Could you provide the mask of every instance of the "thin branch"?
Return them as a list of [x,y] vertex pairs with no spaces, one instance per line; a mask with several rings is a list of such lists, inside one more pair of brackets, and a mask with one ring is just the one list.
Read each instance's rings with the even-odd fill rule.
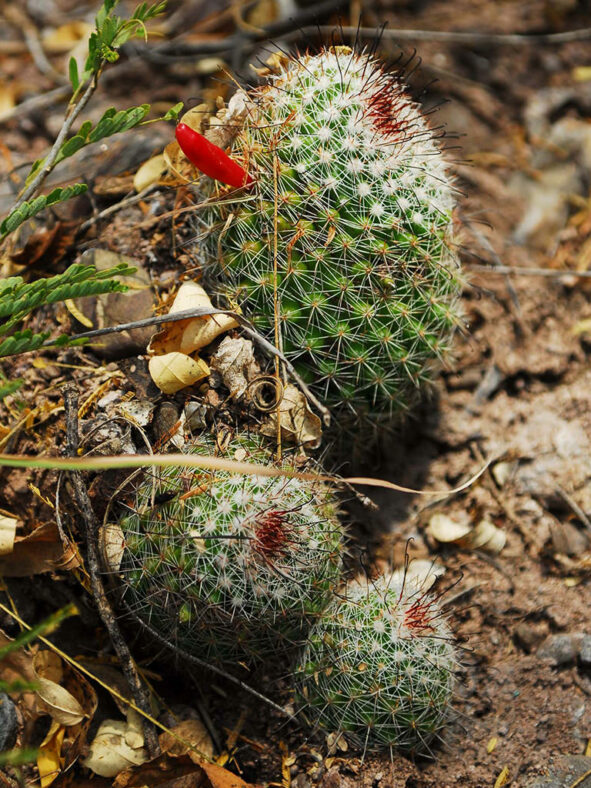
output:
[[77,103],[72,109],[65,119],[58,135],[47,157],[45,158],[43,166],[12,208],[11,212],[17,209],[36,192],[53,169],[60,150],[68,135],[76,119],[89,101],[97,86],[97,75],[95,75],[89,84],[86,90]]
[[537,276],[551,278],[558,278],[566,276],[571,276],[579,278],[591,278],[591,271],[580,271],[569,269],[554,269],[504,266],[468,265],[469,270],[503,275],[507,274],[511,274],[519,276]]
[[140,192],[136,194],[123,199],[117,203],[108,207],[83,223],[77,232],[83,232],[89,229],[92,225],[101,220],[116,212],[139,202],[160,186],[156,183],[150,185]]
[[[101,577],[97,538],[99,528],[99,524],[91,504],[86,487],[79,471],[72,471],[71,476],[75,496],[84,524],[87,552],[87,567],[90,578],[93,597],[102,621],[108,633],[135,702],[146,714],[150,714],[150,701],[148,693],[142,684],[134,662],[109,603]],[[78,422],[78,391],[74,385],[67,385],[63,391],[66,420],[67,444],[67,452],[70,457],[77,457],[79,443]],[[144,718],[144,731],[146,746],[151,757],[155,757],[159,751],[157,735],[152,725]]]
[[[591,39],[591,27],[559,33],[529,34],[508,34],[465,32],[450,32],[427,30],[404,29],[382,30],[380,34],[382,38],[395,40],[432,41],[444,43],[483,44],[494,44],[508,46],[517,46],[541,44],[560,44]],[[342,27],[337,30],[344,36],[357,34],[361,37],[373,39],[377,36],[377,30],[373,28]],[[330,26],[304,28],[298,35],[319,32],[325,36],[335,32],[335,28]]]

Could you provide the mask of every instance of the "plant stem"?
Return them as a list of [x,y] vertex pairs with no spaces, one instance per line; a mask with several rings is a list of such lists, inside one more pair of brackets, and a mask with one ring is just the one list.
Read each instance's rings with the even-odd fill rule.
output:
[[[150,710],[150,701],[148,693],[142,683],[133,659],[111,608],[100,574],[100,567],[97,538],[99,525],[80,472],[74,471],[71,475],[75,498],[83,518],[87,553],[87,567],[91,583],[92,594],[100,616],[111,640],[136,705],[149,716]],[[76,457],[79,443],[78,420],[78,391],[74,385],[68,385],[64,390],[64,402],[66,418],[67,451],[70,456]],[[146,746],[151,758],[159,753],[158,738],[152,725],[144,717],[144,733]]]
[[98,72],[90,82],[84,93],[79,100],[71,109],[65,118],[59,133],[48,155],[45,159],[42,167],[33,180],[25,189],[13,207],[11,212],[17,209],[35,194],[52,170],[60,150],[70,131],[76,119],[89,101],[97,86]]

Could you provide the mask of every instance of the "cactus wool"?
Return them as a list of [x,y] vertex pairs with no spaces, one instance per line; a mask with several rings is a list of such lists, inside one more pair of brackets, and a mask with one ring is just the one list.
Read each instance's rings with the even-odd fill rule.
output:
[[447,719],[457,659],[450,632],[435,599],[416,589],[398,585],[390,587],[382,580],[371,586],[353,585],[344,601],[335,602],[313,629],[295,670],[295,678],[303,714],[310,724],[329,732],[344,734],[349,741],[366,751],[394,748],[413,753],[424,753]]
[[[323,485],[294,478],[234,474],[226,471],[207,472],[167,467],[145,481],[137,491],[131,510],[120,521],[124,545],[122,560],[118,571],[123,580],[123,601],[129,610],[171,645],[215,664],[258,661],[299,644],[330,600],[338,583],[341,565],[342,531],[330,492]],[[271,457],[257,436],[239,435],[222,452],[211,436],[202,436],[187,448],[189,452],[235,459],[237,450],[240,460],[268,465]]]
[[217,268],[228,303],[241,306],[254,325],[281,349],[307,383],[333,408],[376,422],[397,417],[412,404],[420,384],[428,378],[434,363],[445,355],[458,320],[459,268],[452,236],[453,190],[437,138],[397,76],[389,73],[372,56],[336,46],[317,55],[274,58],[266,84],[245,95],[246,118],[233,143],[231,154],[252,180],[243,191],[230,197],[224,189],[212,199],[205,254],[218,260]]

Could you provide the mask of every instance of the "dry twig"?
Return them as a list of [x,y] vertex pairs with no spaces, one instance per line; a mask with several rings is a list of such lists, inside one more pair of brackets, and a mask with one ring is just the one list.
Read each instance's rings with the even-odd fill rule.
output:
[[[97,539],[99,524],[91,504],[86,487],[79,472],[73,470],[71,477],[76,501],[83,519],[87,552],[87,568],[90,578],[92,592],[99,614],[108,633],[120,663],[136,705],[146,713],[150,714],[150,703],[149,696],[142,684],[134,662],[111,607],[101,578]],[[78,391],[74,385],[67,385],[63,391],[66,420],[67,452],[69,456],[76,458],[79,444],[78,419]],[[144,731],[146,747],[151,757],[155,757],[159,751],[157,735],[152,725],[144,717]]]

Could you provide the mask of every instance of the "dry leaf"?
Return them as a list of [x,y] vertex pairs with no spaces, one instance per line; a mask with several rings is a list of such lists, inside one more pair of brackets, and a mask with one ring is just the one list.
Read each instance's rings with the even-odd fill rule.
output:
[[105,567],[111,572],[116,572],[119,570],[123,556],[125,547],[125,536],[119,524],[115,523],[108,523],[99,530],[98,542],[102,560]]
[[127,768],[145,763],[148,759],[147,753],[143,746],[143,735],[141,731],[141,722],[137,713],[133,715],[129,714],[127,721],[119,720],[106,720],[101,724],[91,745],[88,756],[82,761],[83,765],[98,775],[104,777],[114,777]]
[[87,715],[78,700],[66,689],[61,684],[64,678],[62,660],[58,655],[49,650],[41,650],[33,657],[33,669],[35,673],[36,691],[39,701],[39,707],[51,716],[53,720],[62,726],[74,726],[81,722]]
[[133,186],[136,192],[141,192],[153,184],[157,184],[167,169],[167,163],[163,154],[159,154],[147,160],[140,166],[135,175],[133,181]]
[[[282,439],[301,445],[307,445],[311,448],[317,448],[320,444],[322,432],[321,420],[310,408],[307,400],[302,392],[292,384],[288,384],[284,389],[282,401],[279,406]],[[267,421],[261,427],[261,432],[271,438],[277,435],[277,416],[274,410],[269,416]]]
[[14,85],[0,81],[0,119],[6,114],[10,114],[16,105],[16,93]]
[[255,359],[252,341],[239,337],[226,337],[220,344],[210,361],[212,371],[216,371],[220,374],[223,383],[230,392],[230,396],[236,400],[240,399],[245,393],[251,381],[260,375],[260,369]]
[[[162,733],[159,738],[162,753],[167,753],[174,757],[180,757],[187,754],[195,763],[199,764],[203,761],[200,756],[213,757],[213,743],[206,728],[199,720],[189,719],[171,729],[176,736],[183,740],[183,743],[167,732]],[[191,749],[189,745],[193,746],[197,752]]]
[[435,540],[441,543],[452,543],[457,542],[467,536],[472,529],[471,525],[458,523],[443,513],[436,513],[430,518],[427,531]]
[[16,534],[16,529],[18,521],[16,518],[0,513],[0,555],[6,555],[12,553]]
[[63,546],[57,526],[54,521],[39,526],[31,533],[25,536],[15,538],[13,550],[10,556],[0,556],[0,575],[8,577],[23,577],[67,567],[69,571],[80,565],[75,550],[69,545]]
[[172,394],[195,383],[209,375],[210,371],[206,363],[199,359],[195,360],[185,354],[178,352],[174,352],[164,355],[152,357],[149,362],[149,372],[152,379],[161,391],[167,394]]
[[439,576],[442,576],[446,571],[445,567],[436,562],[425,559],[412,559],[409,563],[407,569],[401,568],[394,571],[387,582],[393,584],[400,584],[404,583],[406,587],[413,587],[417,590],[426,591],[431,588]]
[[55,720],[53,720],[49,730],[39,749],[37,757],[37,765],[39,773],[41,788],[47,788],[59,775],[62,769],[63,763],[61,754],[66,728]]
[[156,759],[135,769],[129,769],[119,774],[113,782],[113,788],[171,788],[254,788],[240,778],[216,764],[211,764],[203,761],[198,765],[192,762],[187,755],[176,758],[172,758],[165,754]]
[[[221,334],[238,325],[234,318],[224,314],[216,314],[195,318],[190,318],[168,324],[152,338],[148,348],[148,353],[155,355],[178,351],[187,354],[193,353],[208,345]],[[175,314],[190,309],[211,308],[212,304],[208,295],[202,287],[193,281],[183,282],[168,314]]]
[[442,513],[436,513],[431,517],[427,530],[430,535],[440,543],[453,543],[461,547],[471,549],[479,549],[494,554],[499,553],[506,544],[506,534],[487,519],[483,519],[474,527],[468,524],[461,524],[454,521]]

